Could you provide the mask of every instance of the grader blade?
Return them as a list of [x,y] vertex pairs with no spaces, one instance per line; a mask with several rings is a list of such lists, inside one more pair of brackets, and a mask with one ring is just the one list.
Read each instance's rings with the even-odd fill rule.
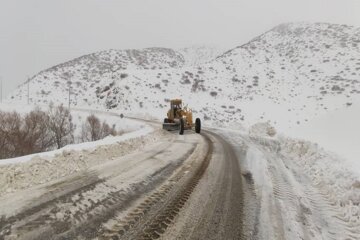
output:
[[178,130],[179,128],[179,124],[175,123],[163,123],[163,129],[169,131]]

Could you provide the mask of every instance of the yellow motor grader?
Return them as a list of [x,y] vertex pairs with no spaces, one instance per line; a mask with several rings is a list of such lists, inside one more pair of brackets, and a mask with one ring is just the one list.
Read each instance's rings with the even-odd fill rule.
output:
[[190,130],[194,128],[194,129],[196,133],[200,133],[201,129],[201,122],[200,118],[196,118],[195,123],[193,123],[193,121],[192,110],[187,108],[187,106],[183,107],[182,104],[182,100],[180,99],[174,99],[170,100],[170,109],[167,114],[167,118],[164,119],[163,128],[164,129],[169,131],[174,130],[179,130],[179,134],[183,136],[184,130]]

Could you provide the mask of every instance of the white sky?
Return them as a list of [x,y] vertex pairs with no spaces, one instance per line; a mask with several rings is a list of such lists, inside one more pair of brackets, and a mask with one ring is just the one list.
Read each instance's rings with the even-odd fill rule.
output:
[[325,22],[345,24],[360,26],[360,0],[213,0],[59,0],[0,0],[0,76],[3,80],[5,95],[25,80],[27,75],[31,76],[44,69],[87,53],[112,48],[119,49],[153,47],[182,47],[192,45],[207,45],[231,48],[244,43],[256,36],[283,22],[303,21],[314,22]]

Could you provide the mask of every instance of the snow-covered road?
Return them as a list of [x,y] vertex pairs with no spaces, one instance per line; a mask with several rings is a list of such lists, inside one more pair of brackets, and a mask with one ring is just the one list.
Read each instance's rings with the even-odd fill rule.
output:
[[[204,138],[196,134],[189,134],[182,136],[176,134],[163,132],[159,133],[155,130],[153,134],[160,134],[161,138],[155,142],[145,142],[134,151],[125,155],[114,156],[104,154],[104,151],[95,151],[82,155],[83,159],[99,152],[98,158],[103,158],[91,167],[59,179],[46,183],[40,184],[8,194],[3,195],[0,200],[1,202],[0,239],[51,239],[72,238],[85,239],[118,235],[119,223],[124,223],[124,217],[128,214],[133,217],[133,211],[140,208],[145,211],[149,208],[154,209],[165,204],[157,197],[161,195],[166,199],[171,202],[175,196],[182,195],[185,185],[187,191],[195,181],[198,167],[208,152],[209,147]],[[127,234],[140,234],[141,232],[130,232]],[[114,145],[111,147],[122,147]],[[108,149],[110,153],[115,152]]]
[[[156,129],[141,139],[140,145],[133,141],[134,147],[122,152],[123,144],[102,146],[92,151],[82,152],[81,159],[92,159],[88,167],[48,182],[35,184],[27,188],[21,188],[14,192],[5,194],[0,197],[0,239],[195,239],[360,239],[359,205],[354,200],[350,204],[345,201],[338,201],[329,187],[318,179],[327,175],[317,168],[319,176],[312,175],[294,155],[294,146],[287,145],[275,138],[248,135],[242,132],[219,129],[209,129],[200,135],[188,131],[182,136]],[[69,158],[79,157],[78,153],[70,153]],[[154,127],[158,125],[147,122]]]
[[[255,210],[256,226],[251,239],[360,239],[360,210],[358,202],[360,196],[359,188],[351,186],[346,200],[344,193],[348,187],[346,183],[351,176],[344,173],[340,175],[342,168],[334,176],[332,171],[336,166],[328,166],[325,170],[321,168],[322,162],[326,152],[310,151],[311,145],[306,150],[306,143],[290,140],[290,144],[282,139],[276,139],[267,137],[253,136],[224,130],[220,133],[233,147],[239,157],[240,164],[243,174],[251,176],[254,184],[255,199],[256,205]],[[309,167],[299,155],[304,155],[305,160],[310,162]],[[339,187],[344,190],[333,190]],[[326,181],[333,182],[326,185]],[[358,182],[353,178],[354,183]],[[304,154],[310,152],[312,154]]]

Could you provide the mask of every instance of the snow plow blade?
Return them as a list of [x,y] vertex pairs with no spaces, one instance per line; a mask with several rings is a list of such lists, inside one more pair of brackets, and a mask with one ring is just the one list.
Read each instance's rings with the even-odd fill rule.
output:
[[170,131],[174,130],[178,130],[179,128],[179,124],[175,123],[163,123],[163,129],[166,130]]

